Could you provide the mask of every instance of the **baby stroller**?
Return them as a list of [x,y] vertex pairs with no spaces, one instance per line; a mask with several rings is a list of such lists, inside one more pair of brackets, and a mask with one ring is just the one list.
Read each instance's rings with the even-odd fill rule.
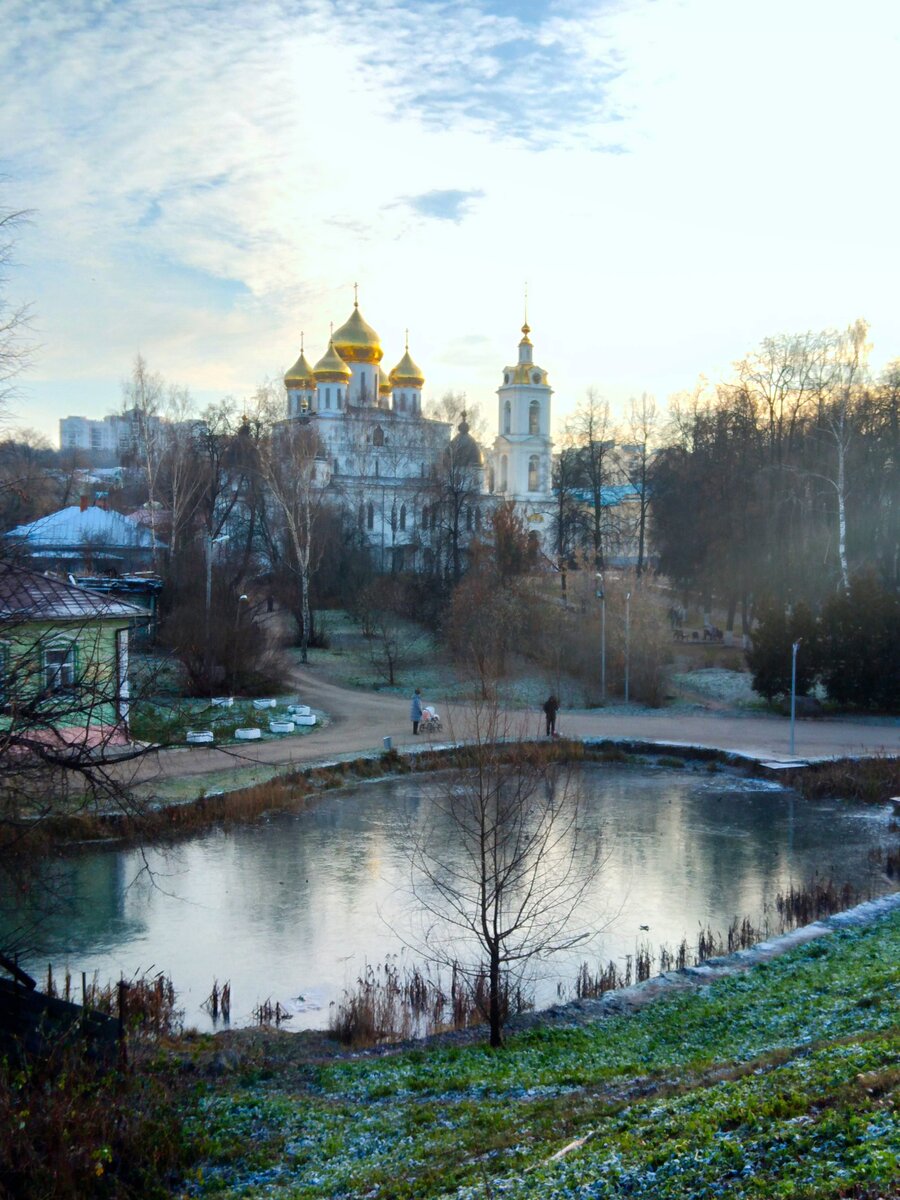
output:
[[441,732],[443,727],[439,715],[433,706],[429,705],[424,705],[422,711],[422,716],[420,724],[420,732],[425,733],[434,733]]

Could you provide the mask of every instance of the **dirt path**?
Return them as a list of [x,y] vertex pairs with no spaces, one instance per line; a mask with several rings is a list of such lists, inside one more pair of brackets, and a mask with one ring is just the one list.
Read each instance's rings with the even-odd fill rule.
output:
[[[292,670],[292,684],[304,701],[328,714],[328,723],[307,736],[218,748],[172,748],[149,756],[136,766],[135,781],[199,775],[258,764],[293,765],[309,764],[343,755],[359,755],[382,750],[384,738],[390,736],[396,749],[408,751],[428,742],[412,735],[408,698],[341,687],[328,680],[327,674],[313,665]],[[676,713],[666,710],[625,712],[602,710],[566,710],[560,713],[559,730],[566,737],[603,737],[641,740],[730,751],[774,762],[793,762],[789,752],[789,722],[785,717],[736,715],[732,712]],[[796,725],[795,746],[797,758],[859,755],[900,754],[900,721],[893,719],[830,719],[799,720]],[[464,703],[444,703],[439,696],[424,697],[437,705],[444,721],[444,731],[436,740],[443,741],[466,737],[471,721],[471,707]],[[535,736],[542,732],[541,713],[509,710],[510,731]]]

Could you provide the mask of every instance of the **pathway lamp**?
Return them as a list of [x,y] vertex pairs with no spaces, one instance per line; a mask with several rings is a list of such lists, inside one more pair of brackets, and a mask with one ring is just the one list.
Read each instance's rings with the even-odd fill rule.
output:
[[[205,600],[205,633],[206,667],[208,676],[210,669],[210,619],[211,608],[212,546],[229,540],[229,534],[221,534],[214,538],[208,534],[206,540],[206,577]],[[210,684],[210,692],[212,692],[211,680],[207,679]]]
[[796,702],[796,673],[797,655],[802,639],[797,639],[792,645],[791,691],[790,716],[790,746],[789,751],[792,756],[795,754],[795,724]]
[[600,600],[601,612],[601,697],[604,703],[607,697],[606,680],[606,633],[605,594],[603,586],[603,575],[597,571],[596,576],[597,583],[596,588],[596,597]]

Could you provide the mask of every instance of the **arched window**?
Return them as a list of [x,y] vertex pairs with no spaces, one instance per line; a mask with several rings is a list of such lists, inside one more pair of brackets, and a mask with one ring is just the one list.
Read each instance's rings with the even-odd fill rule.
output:
[[372,502],[369,502],[367,506],[367,512],[366,521],[367,529],[371,532],[374,528],[374,506]]
[[473,511],[471,506],[466,506],[466,531],[471,532],[473,528]]
[[379,461],[376,457],[374,465],[375,467],[375,476],[378,477],[380,476],[380,466]]
[[402,504],[400,508],[399,519],[399,527],[401,531],[406,531],[407,511],[406,505]]
[[500,486],[499,490],[502,492],[506,492],[508,487],[508,460],[506,455],[501,456],[500,469]]
[[365,519],[365,508],[364,504],[360,501],[358,516],[358,523],[360,530],[363,528]]
[[331,391],[330,387],[326,387],[325,392],[325,408],[330,410],[331,406]]
[[540,433],[540,402],[534,399],[529,406],[529,434],[533,435]]
[[428,530],[429,514],[429,508],[426,504],[422,509],[421,520],[421,526],[423,530]]
[[336,388],[336,408],[341,411],[342,408],[342,392],[340,388]]
[[339,474],[339,460],[335,457],[333,469],[333,474],[335,475]]
[[482,522],[481,511],[480,506],[475,508],[475,525],[476,531],[480,532],[482,527]]
[[383,446],[385,442],[385,437],[384,432],[381,426],[377,426],[373,435],[373,444],[376,446]]
[[504,405],[503,422],[503,431],[506,435],[511,432],[511,406],[509,401],[506,401]]
[[489,492],[493,493],[495,489],[495,471],[493,465],[489,469]]
[[397,399],[397,407],[398,411],[405,411],[406,408],[405,395],[401,393]]
[[530,455],[528,463],[528,491],[537,491],[539,486],[539,459],[537,455]]

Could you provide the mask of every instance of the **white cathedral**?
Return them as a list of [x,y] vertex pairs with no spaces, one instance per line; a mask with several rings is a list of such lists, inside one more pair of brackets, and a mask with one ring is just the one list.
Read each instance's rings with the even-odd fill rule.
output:
[[498,392],[497,434],[487,455],[470,434],[465,414],[454,437],[448,423],[422,416],[422,399],[425,377],[406,348],[398,363],[388,372],[382,367],[383,349],[378,334],[363,318],[356,299],[350,318],[333,333],[323,357],[311,367],[302,344],[299,358],[284,376],[289,418],[314,422],[323,448],[322,483],[340,492],[343,502],[357,514],[359,524],[381,570],[427,568],[433,563],[435,536],[442,519],[434,482],[449,465],[466,472],[465,504],[457,517],[465,541],[477,533],[494,502],[514,500],[542,544],[548,541],[552,504],[550,419],[552,390],[545,371],[534,363],[529,324],[523,324],[517,363],[505,368]]

